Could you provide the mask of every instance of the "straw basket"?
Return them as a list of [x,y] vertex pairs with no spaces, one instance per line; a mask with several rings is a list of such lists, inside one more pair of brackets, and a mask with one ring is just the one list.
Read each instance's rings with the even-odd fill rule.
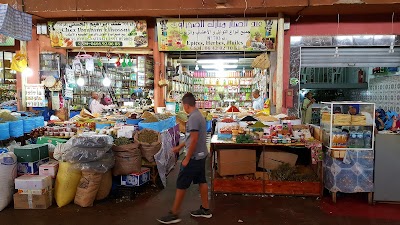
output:
[[269,57],[267,53],[263,53],[255,58],[252,64],[252,67],[255,68],[264,69],[268,69],[270,66],[270,61]]

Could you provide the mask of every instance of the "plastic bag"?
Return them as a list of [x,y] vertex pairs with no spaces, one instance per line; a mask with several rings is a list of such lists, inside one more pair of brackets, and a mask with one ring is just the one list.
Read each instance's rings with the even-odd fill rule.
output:
[[3,123],[0,123],[0,140],[6,140],[10,138],[9,125],[9,123],[7,122]]
[[78,169],[82,171],[88,172],[105,173],[114,167],[115,161],[114,155],[112,151],[110,151],[106,153],[100,160],[91,162],[79,163],[74,164],[74,168]]
[[65,151],[62,157],[63,160],[73,163],[82,163],[96,161],[102,158],[111,148],[113,144],[113,138],[107,135],[94,135],[90,136],[82,135],[83,136],[73,137],[66,143]]
[[67,205],[73,201],[74,199],[76,194],[77,188],[79,184],[81,176],[81,171],[74,169],[73,170],[72,164],[71,164],[67,162],[60,162],[59,164],[59,168],[56,179],[55,190],[55,195],[54,195],[58,206],[61,207]]
[[18,72],[22,72],[25,68],[27,68],[28,63],[26,54],[21,53],[16,53],[12,59],[11,68],[11,69]]
[[17,120],[19,121],[11,121],[9,122],[9,126],[10,136],[13,137],[20,137],[24,135],[24,131],[23,130],[24,126],[23,125],[23,121],[21,120]]
[[14,139],[13,141],[11,141],[7,147],[8,151],[10,152],[14,152],[14,148],[22,146],[21,145],[21,144],[20,142],[16,142]]
[[84,171],[81,178],[78,186],[76,192],[74,203],[82,207],[89,207],[93,206],[93,203],[96,198],[97,193],[100,187],[103,175],[102,173],[97,173]]
[[1,211],[10,204],[11,201],[13,196],[14,190],[14,179],[16,178],[17,174],[17,158],[14,153],[10,152],[5,152],[7,153],[0,153],[0,211]]

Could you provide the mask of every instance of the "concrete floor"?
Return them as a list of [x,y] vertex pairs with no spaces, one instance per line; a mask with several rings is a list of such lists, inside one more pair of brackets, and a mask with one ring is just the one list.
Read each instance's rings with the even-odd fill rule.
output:
[[[338,224],[347,225],[400,225],[400,218],[392,218],[390,214],[400,214],[400,206],[369,206],[363,201],[354,203],[358,208],[351,205],[345,205],[345,209],[340,204],[340,198],[337,205],[331,204],[329,199],[318,200],[314,198],[288,197],[273,197],[231,195],[217,194],[211,201],[214,215],[212,219],[191,219],[188,212],[199,207],[200,198],[196,186],[192,186],[188,193],[184,203],[181,216],[183,220],[180,224],[185,225],[224,225],[239,224],[262,225],[266,224],[277,225],[291,224],[302,225],[334,225]],[[149,186],[138,196],[132,201],[119,201],[112,199],[97,203],[91,208],[82,208],[73,204],[60,208],[54,206],[47,210],[14,210],[11,206],[0,213],[0,225],[109,225],[125,225],[129,224],[146,225],[157,225],[156,218],[165,215],[168,211],[174,198],[175,182],[177,170],[173,170],[169,177],[168,187],[161,191]],[[335,215],[336,209],[349,213],[344,215]],[[362,212],[354,216],[351,212],[356,208]],[[377,211],[382,211],[382,215],[376,215],[374,207],[378,207]],[[389,211],[381,207],[390,207]]]

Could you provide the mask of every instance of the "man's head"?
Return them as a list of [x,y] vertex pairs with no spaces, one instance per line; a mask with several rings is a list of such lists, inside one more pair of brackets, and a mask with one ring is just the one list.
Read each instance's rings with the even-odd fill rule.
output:
[[306,98],[311,99],[313,98],[313,96],[312,92],[308,92],[306,95]]
[[196,110],[196,100],[193,94],[191,93],[187,93],[183,96],[182,101],[183,107],[185,112],[187,113],[191,113],[195,108]]
[[92,98],[97,100],[99,97],[98,93],[96,92],[91,92],[91,96]]
[[260,91],[257,89],[253,91],[253,96],[255,99],[259,97],[260,95]]

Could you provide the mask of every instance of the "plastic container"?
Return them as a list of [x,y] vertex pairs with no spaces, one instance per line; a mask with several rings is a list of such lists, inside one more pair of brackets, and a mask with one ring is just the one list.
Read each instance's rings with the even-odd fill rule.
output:
[[45,127],[43,126],[45,126],[44,117],[42,116],[37,116],[39,117],[34,117],[35,123],[35,128]]
[[131,125],[137,125],[144,119],[126,119],[126,124]]
[[96,130],[99,130],[104,128],[107,127],[111,126],[111,124],[109,123],[96,123]]
[[23,124],[23,120],[19,120],[17,121],[13,121],[9,122],[9,128],[10,136],[13,137],[20,137],[24,135],[24,129],[23,131],[24,126]]
[[372,146],[372,132],[370,131],[365,131],[364,134],[364,147],[367,148],[371,148]]
[[35,118],[33,117],[27,117],[23,119],[23,132],[26,133],[30,133],[34,128],[35,130]]
[[1,140],[6,140],[10,138],[10,132],[9,128],[10,130],[9,123],[7,122],[3,123],[0,123],[0,140],[3,141]]

